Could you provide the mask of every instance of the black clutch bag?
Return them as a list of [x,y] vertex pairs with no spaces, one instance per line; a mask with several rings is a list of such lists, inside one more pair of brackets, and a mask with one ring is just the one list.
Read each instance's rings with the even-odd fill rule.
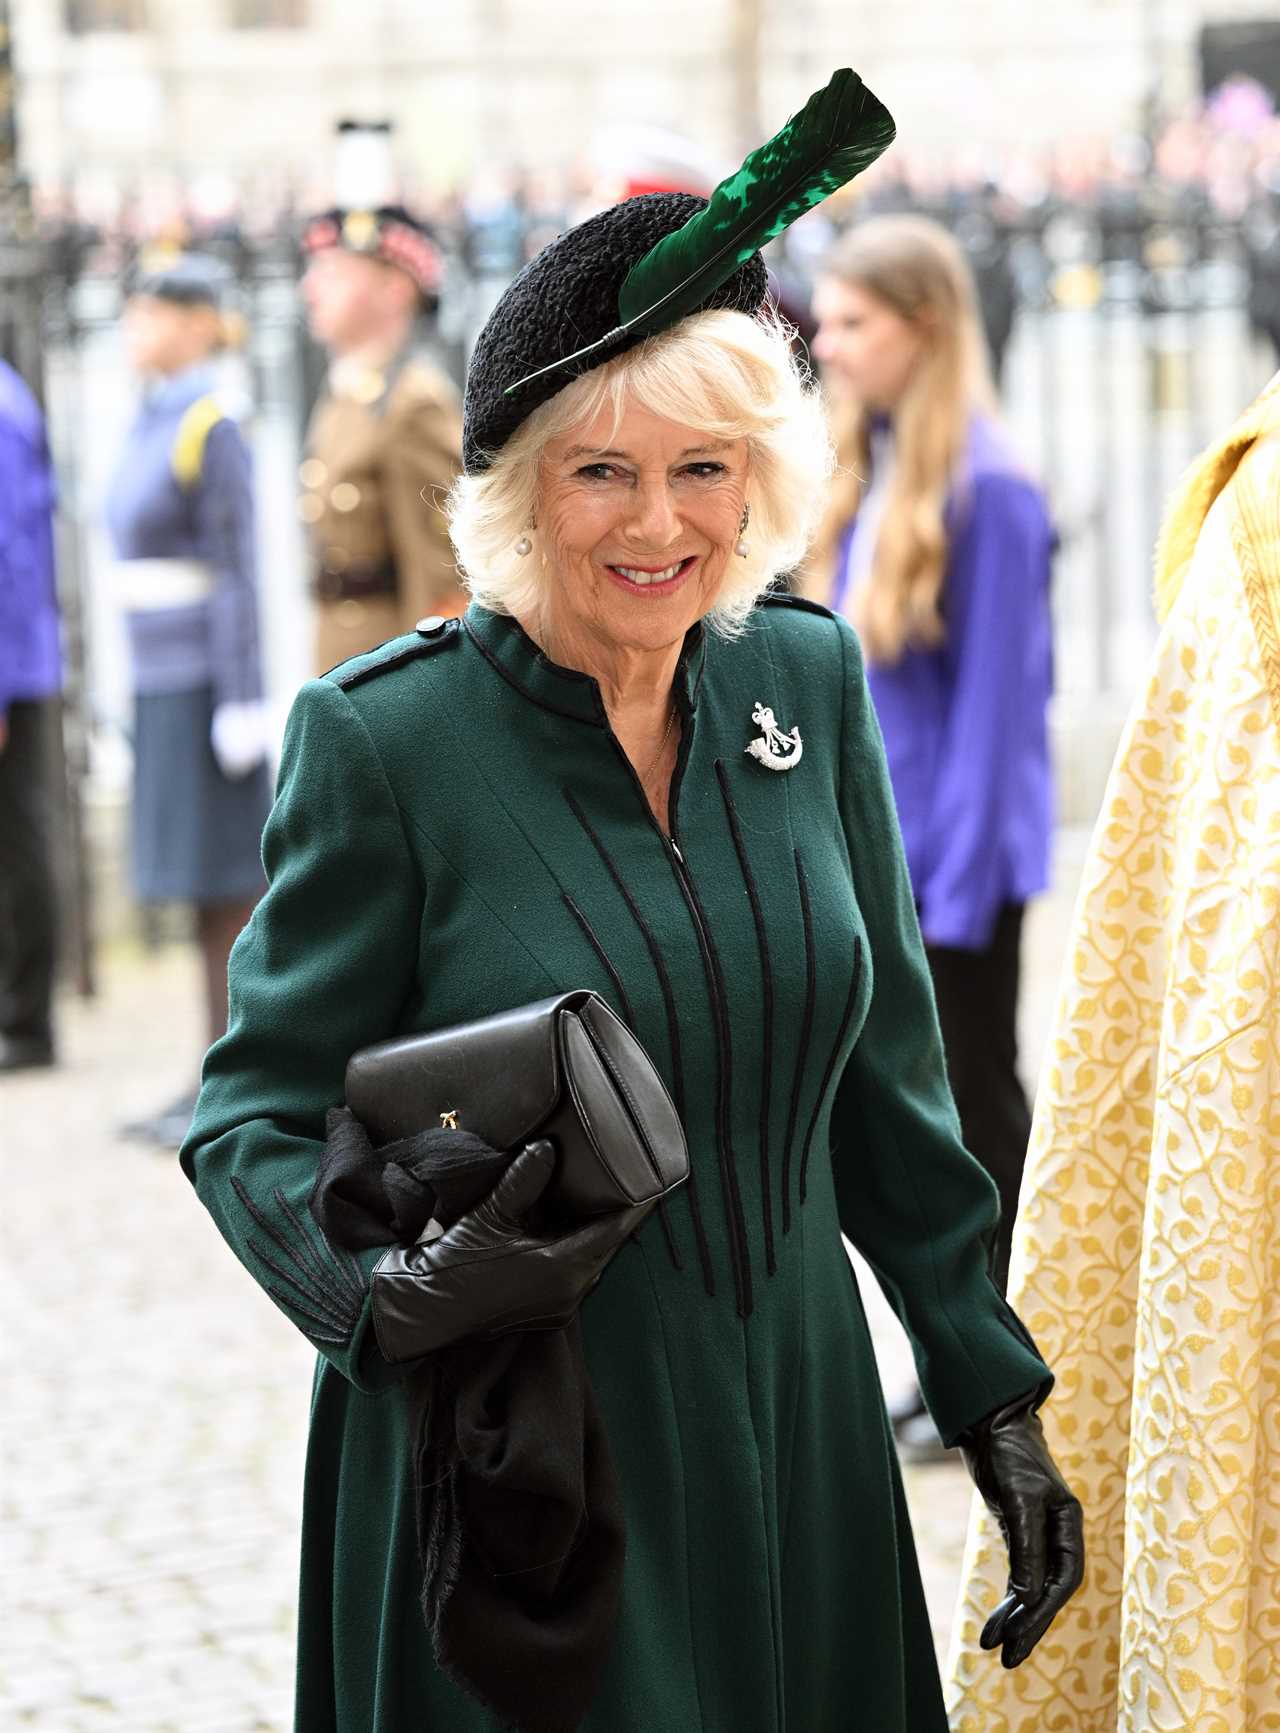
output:
[[689,1160],[683,1129],[661,1078],[640,1042],[596,993],[580,989],[470,1023],[377,1044],[353,1054],[346,1069],[345,1100],[377,1146],[433,1128],[473,1132],[493,1148],[514,1153],[536,1138],[549,1138],[558,1153],[557,1169],[543,1200],[553,1214],[574,1220],[659,1199],[688,1178]]

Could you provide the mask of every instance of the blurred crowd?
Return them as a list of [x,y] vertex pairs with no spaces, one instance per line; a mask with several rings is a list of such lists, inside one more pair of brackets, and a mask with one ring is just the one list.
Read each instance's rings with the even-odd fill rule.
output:
[[[850,189],[793,226],[770,253],[787,308],[804,335],[815,264],[855,213],[913,211],[933,217],[955,233],[974,272],[997,377],[1019,300],[1068,299],[1076,303],[1146,292],[1177,300],[1179,272],[1224,259],[1242,270],[1251,321],[1280,354],[1280,116],[1263,86],[1242,75],[1149,132],[1076,139],[1046,150],[959,150],[943,159],[918,155],[901,144]],[[646,128],[619,127],[605,134],[563,171],[514,168],[479,173],[464,186],[442,189],[409,168],[406,198],[430,229],[446,264],[440,310],[442,347],[459,376],[470,342],[504,284],[554,235],[622,196],[674,184],[707,191],[719,169],[685,140]],[[157,241],[216,253],[243,276],[255,258],[297,259],[304,214],[325,199],[318,186],[271,178],[246,186],[213,172],[184,181],[162,170],[134,185],[88,173],[72,187],[36,189],[36,215],[57,278],[70,284],[85,275],[125,281],[141,250]],[[1134,266],[1147,267],[1141,287],[1134,289]]]

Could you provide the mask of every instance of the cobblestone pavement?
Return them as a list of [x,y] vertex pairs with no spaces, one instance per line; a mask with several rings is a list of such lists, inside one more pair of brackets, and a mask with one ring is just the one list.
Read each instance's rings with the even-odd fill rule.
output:
[[[0,1609],[0,1723],[51,1733],[285,1733],[289,1727],[298,1510],[312,1354],[225,1248],[173,1160],[116,1139],[113,1127],[157,1107],[189,1079],[200,1037],[194,962],[179,949],[148,958],[124,952],[104,959],[102,998],[63,1006],[61,1069],[0,1083],[0,1147],[5,1169],[4,1465],[0,1533],[4,1596]],[[954,1464],[907,1470],[908,1490],[940,1649],[949,1626],[970,1496],[963,1468]],[[1028,934],[1027,1050],[1038,1053],[1060,953],[1067,902],[1061,894],[1042,903]],[[904,1340],[866,1271],[861,1273],[890,1395],[910,1376]]]

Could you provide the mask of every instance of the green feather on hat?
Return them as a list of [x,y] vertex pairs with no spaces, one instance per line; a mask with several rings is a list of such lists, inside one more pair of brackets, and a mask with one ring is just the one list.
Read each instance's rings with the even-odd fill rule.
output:
[[887,109],[851,69],[840,69],[779,132],[747,156],[739,169],[715,188],[705,208],[646,252],[631,268],[618,294],[618,323],[602,337],[505,387],[508,396],[536,379],[579,364],[595,351],[610,348],[621,336],[654,335],[702,308],[709,296],[760,249],[800,217],[869,167],[891,143],[897,129]]

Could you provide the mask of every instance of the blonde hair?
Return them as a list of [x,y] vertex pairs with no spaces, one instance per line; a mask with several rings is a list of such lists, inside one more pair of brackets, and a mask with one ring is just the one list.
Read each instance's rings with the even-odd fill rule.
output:
[[[972,276],[958,245],[942,227],[927,219],[905,215],[874,218],[852,229],[823,264],[823,274],[870,294],[922,329],[926,340],[900,403],[894,408],[894,466],[869,574],[850,601],[851,616],[871,661],[891,665],[909,648],[936,648],[945,638],[941,603],[948,555],[944,508],[964,451],[970,419],[976,409],[994,414],[995,399]],[[870,457],[869,410],[857,401],[842,406],[833,418],[839,466],[806,587],[830,594],[841,533],[861,504]]]
[[630,404],[716,439],[748,441],[749,556],[734,559],[706,623],[728,637],[740,632],[757,599],[775,576],[793,568],[804,558],[821,513],[834,456],[820,397],[808,372],[793,357],[790,331],[776,315],[762,318],[721,310],[695,314],[572,382],[530,414],[484,472],[458,478],[446,507],[462,580],[476,601],[496,612],[530,616],[540,611],[544,580],[541,560],[522,558],[514,549],[534,518],[543,450],[548,442],[592,421],[607,405],[613,411],[615,435]]

